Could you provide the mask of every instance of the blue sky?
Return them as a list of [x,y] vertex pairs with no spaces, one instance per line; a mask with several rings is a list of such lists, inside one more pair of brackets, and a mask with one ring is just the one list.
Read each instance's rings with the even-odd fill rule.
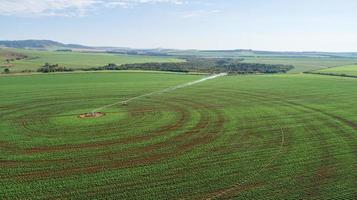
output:
[[99,46],[115,46],[139,48],[158,48],[199,49],[248,49],[271,50],[304,51],[357,51],[357,0],[352,0],[0,0],[0,40],[35,39],[49,39],[67,43],[76,43]]

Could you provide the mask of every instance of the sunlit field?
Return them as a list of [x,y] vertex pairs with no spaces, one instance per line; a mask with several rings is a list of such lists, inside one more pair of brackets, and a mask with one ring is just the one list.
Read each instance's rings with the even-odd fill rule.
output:
[[348,65],[344,66],[334,67],[331,68],[315,71],[321,73],[326,73],[340,75],[348,75],[357,76],[357,65]]
[[103,116],[96,118],[79,118],[80,114],[86,113],[98,108],[145,94],[201,79],[204,75],[190,75],[167,73],[97,73],[8,76],[0,77],[0,199],[25,199],[29,196],[48,199],[95,198],[130,199],[221,199],[229,198],[246,199],[356,199],[357,157],[357,108],[355,104],[357,97],[357,79],[315,75],[270,75],[224,76],[167,92],[142,97],[124,104],[119,103],[102,109]]
[[[75,70],[78,69],[87,69],[93,67],[100,67],[112,63],[119,65],[124,64],[139,63],[162,62],[184,62],[184,60],[175,58],[154,56],[132,55],[119,54],[101,53],[79,52],[67,52],[45,51],[32,50],[14,49],[0,49],[0,67],[1,73],[4,68],[8,68],[11,72],[34,71],[38,69],[46,63],[53,64],[57,64],[60,66],[70,68]],[[14,54],[24,55],[28,58],[11,61],[10,64],[6,64],[6,60],[12,52]]]

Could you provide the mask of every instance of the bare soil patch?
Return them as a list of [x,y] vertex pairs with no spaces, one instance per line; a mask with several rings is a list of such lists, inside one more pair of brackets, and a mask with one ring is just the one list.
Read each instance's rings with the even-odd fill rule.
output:
[[85,119],[86,118],[97,118],[102,117],[106,114],[102,112],[95,112],[93,113],[86,113],[79,115],[79,118]]

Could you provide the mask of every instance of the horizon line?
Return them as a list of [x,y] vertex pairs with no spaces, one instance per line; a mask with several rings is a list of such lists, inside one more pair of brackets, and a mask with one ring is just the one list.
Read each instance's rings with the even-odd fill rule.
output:
[[[48,41],[57,42],[66,45],[77,45],[94,48],[121,48],[137,50],[142,50],[159,49],[168,50],[189,51],[248,51],[263,52],[267,52],[288,53],[357,53],[357,49],[356,51],[336,51],[314,50],[273,50],[263,49],[245,48],[241,48],[213,49],[187,48],[182,48],[160,47],[133,47],[121,46],[99,45],[93,45],[81,43],[68,43],[57,40],[47,39],[18,39],[20,40],[12,39],[7,39],[3,40],[0,40],[1,41],[13,42],[24,41]],[[4,48],[1,45],[0,48]],[[36,48],[31,48],[34,49]]]

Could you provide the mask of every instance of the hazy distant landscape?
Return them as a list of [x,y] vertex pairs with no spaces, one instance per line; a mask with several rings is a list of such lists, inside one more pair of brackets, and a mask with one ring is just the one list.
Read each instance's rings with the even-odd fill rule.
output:
[[176,63],[186,62],[195,58],[202,60],[206,59],[207,67],[211,67],[218,64],[212,64],[212,59],[223,60],[234,60],[241,63],[254,63],[274,65],[290,65],[294,67],[286,72],[291,73],[298,73],[340,66],[357,64],[357,53],[301,52],[282,52],[246,50],[233,50],[229,51],[225,50],[183,50],[161,49],[136,49],[108,47],[90,47],[76,44],[68,45],[57,42],[45,40],[25,40],[23,41],[0,41],[0,46],[3,46],[0,50],[0,59],[1,63],[0,67],[4,70],[6,68],[13,72],[35,72],[46,63],[54,64],[75,70],[81,70],[101,67],[110,64],[120,65],[124,64],[157,63],[167,62]]

